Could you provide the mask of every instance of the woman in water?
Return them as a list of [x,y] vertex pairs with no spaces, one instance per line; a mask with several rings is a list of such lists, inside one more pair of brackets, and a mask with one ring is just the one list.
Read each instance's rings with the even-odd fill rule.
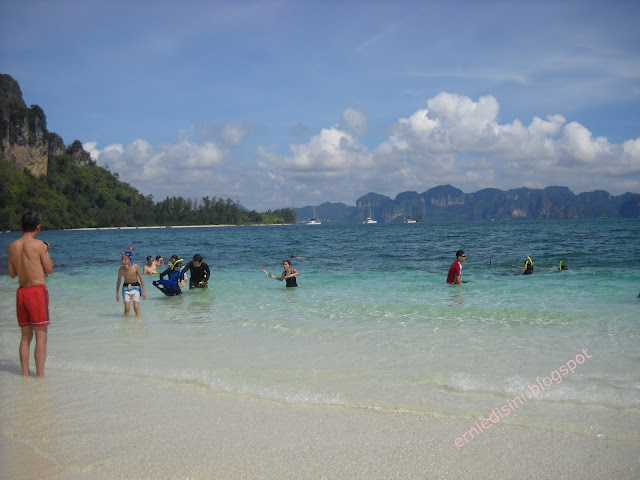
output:
[[270,278],[280,281],[286,280],[286,287],[297,287],[297,283],[296,278],[299,274],[297,270],[291,267],[291,262],[288,260],[283,260],[283,266],[284,270],[280,277],[275,277],[273,274],[269,273]]

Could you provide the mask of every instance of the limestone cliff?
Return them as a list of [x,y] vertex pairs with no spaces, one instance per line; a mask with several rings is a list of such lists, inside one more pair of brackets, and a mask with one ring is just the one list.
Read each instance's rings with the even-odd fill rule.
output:
[[[506,191],[491,188],[472,193],[465,193],[450,185],[442,185],[428,190],[420,194],[416,192],[403,192],[394,199],[372,192],[357,199],[356,208],[340,216],[347,221],[359,220],[370,212],[380,222],[389,222],[400,221],[410,213],[416,220],[480,220],[503,219],[574,219],[591,218],[640,217],[640,194],[625,193],[616,197],[604,191],[587,192],[576,195],[568,188],[563,186],[552,186],[541,189],[519,188]],[[332,221],[331,217],[323,216],[325,220]]]
[[19,85],[10,75],[0,74],[0,155],[22,168],[26,168],[35,176],[46,175],[50,155],[59,154],[64,151],[64,145],[60,137],[47,131],[45,114],[39,106],[33,104],[29,109],[24,102]]

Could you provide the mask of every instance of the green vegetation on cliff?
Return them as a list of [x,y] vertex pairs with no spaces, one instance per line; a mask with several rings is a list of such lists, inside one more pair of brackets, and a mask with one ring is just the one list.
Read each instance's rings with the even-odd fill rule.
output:
[[72,161],[73,148],[69,146],[63,154],[50,156],[47,176],[34,176],[26,169],[22,170],[0,156],[0,228],[18,230],[22,214],[30,209],[40,213],[45,229],[133,226],[176,225],[232,224],[236,225],[262,223],[295,223],[295,213],[293,209],[284,209],[260,213],[245,210],[229,199],[203,198],[199,201],[175,196],[155,203],[151,195],[145,196],[104,168],[94,165],[81,166]]

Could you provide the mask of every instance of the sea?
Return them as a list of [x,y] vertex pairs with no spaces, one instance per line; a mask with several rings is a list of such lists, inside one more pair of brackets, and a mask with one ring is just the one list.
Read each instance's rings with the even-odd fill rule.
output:
[[[443,223],[344,224],[256,226],[138,228],[44,231],[37,237],[50,243],[55,272],[46,278],[51,300],[46,377],[53,378],[59,373],[84,373],[96,378],[125,377],[154,382],[196,385],[208,392],[251,397],[292,404],[327,405],[468,419],[471,428],[477,420],[495,415],[508,425],[636,442],[640,407],[640,228],[640,219],[598,219],[594,220],[544,220]],[[152,285],[155,275],[145,275],[146,299],[141,301],[141,315],[124,317],[122,300],[116,303],[116,280],[122,252],[131,250],[141,269],[147,255],[169,257],[174,254],[187,261],[199,252],[211,269],[210,289],[185,290],[183,297],[167,297]],[[8,277],[6,248],[21,232],[0,233],[0,365],[19,365],[17,350],[20,335],[15,316],[17,280]],[[446,285],[444,281],[459,248],[468,254],[462,270],[463,285]],[[296,289],[268,277],[262,269],[280,275],[285,258],[299,271]],[[519,274],[527,257],[537,265],[534,275]],[[569,270],[558,270],[561,261]]]

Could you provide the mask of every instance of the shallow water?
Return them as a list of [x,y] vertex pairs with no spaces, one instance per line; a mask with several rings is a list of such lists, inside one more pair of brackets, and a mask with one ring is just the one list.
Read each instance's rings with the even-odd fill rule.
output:
[[[139,229],[42,232],[39,238],[49,241],[56,270],[47,280],[52,305],[47,376],[60,371],[125,376],[195,384],[209,390],[295,403],[328,404],[484,419],[522,393],[529,399],[500,420],[515,425],[626,439],[638,434],[627,429],[629,420],[637,421],[640,405],[640,298],[640,220],[603,220],[401,224]],[[211,289],[188,291],[182,298],[167,298],[150,284],[156,276],[145,276],[148,298],[141,303],[142,316],[124,319],[122,303],[115,303],[115,287],[121,252],[132,246],[136,263],[143,265],[145,256],[160,254],[166,259],[175,252],[186,259],[199,252],[212,269]],[[6,247],[19,233],[0,234],[0,305],[5,321],[0,324],[0,362],[17,363],[18,330],[14,312],[16,282],[6,275]],[[293,266],[300,271],[297,290],[268,278],[261,270],[281,271],[281,260],[294,255]],[[584,350],[591,356],[534,397],[531,389]],[[448,286],[443,281],[459,247],[466,251],[462,286]],[[555,267],[563,260],[569,271],[539,269],[533,276],[516,275],[528,255],[538,267]]]

